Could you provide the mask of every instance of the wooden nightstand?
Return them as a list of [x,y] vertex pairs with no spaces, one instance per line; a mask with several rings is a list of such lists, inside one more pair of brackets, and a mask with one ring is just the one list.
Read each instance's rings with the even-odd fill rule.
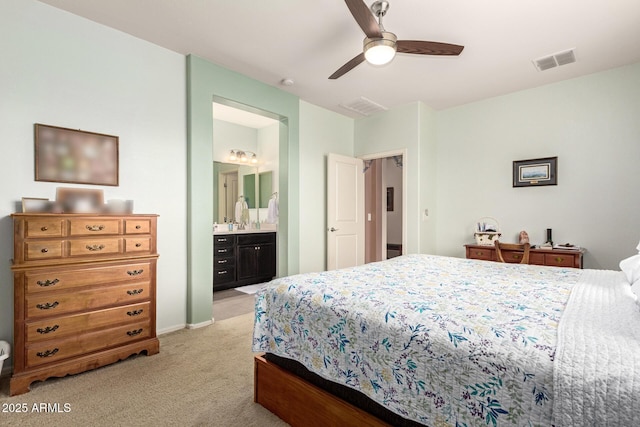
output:
[[[558,249],[548,250],[535,248],[530,250],[530,264],[537,265],[578,268],[583,268],[583,261],[584,249],[576,250],[562,250]],[[495,246],[486,246],[469,244],[465,245],[466,251],[466,258],[471,259],[477,259],[491,261],[497,261]],[[522,256],[522,252],[516,251],[503,251],[503,256],[507,262],[519,263]]]

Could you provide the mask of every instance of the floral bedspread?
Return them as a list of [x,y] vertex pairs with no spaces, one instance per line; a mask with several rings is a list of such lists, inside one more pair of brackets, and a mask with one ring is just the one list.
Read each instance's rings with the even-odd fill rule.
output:
[[318,375],[362,392],[386,408],[406,418],[431,426],[549,426],[553,424],[553,365],[557,336],[557,326],[573,285],[582,275],[581,270],[497,263],[426,255],[407,255],[389,260],[348,269],[291,276],[274,280],[256,294],[253,351],[271,353],[296,360]]

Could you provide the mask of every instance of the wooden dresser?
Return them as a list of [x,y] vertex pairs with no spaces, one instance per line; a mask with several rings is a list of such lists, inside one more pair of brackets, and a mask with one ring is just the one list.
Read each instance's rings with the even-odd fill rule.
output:
[[[551,250],[539,249],[531,249],[530,252],[529,264],[562,267],[583,268],[583,261],[584,249],[576,250],[561,250],[555,249]],[[495,246],[471,245],[465,245],[466,251],[466,258],[493,261],[497,261]],[[508,262],[519,263],[522,257],[522,251],[512,251],[506,250],[502,252],[504,259]]]
[[14,364],[10,387],[11,396],[28,392],[33,381],[73,374],[109,364],[141,352],[151,355],[159,352],[159,342],[156,336],[156,268],[157,258],[156,233],[157,215],[14,214],[14,256],[12,268],[14,277]]

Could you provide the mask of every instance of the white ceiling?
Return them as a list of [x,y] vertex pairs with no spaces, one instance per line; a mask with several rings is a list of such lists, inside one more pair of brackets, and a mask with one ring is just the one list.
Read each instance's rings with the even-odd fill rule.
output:
[[[442,109],[600,71],[640,61],[640,0],[390,0],[391,6],[384,20],[385,27],[402,39],[430,40],[464,45],[465,49],[459,57],[441,57],[400,54],[387,66],[377,67],[364,63],[337,80],[328,80],[328,76],[362,50],[363,34],[342,0],[78,0],[40,0],[46,3],[130,34],[182,54],[194,54],[222,66],[294,94],[306,101],[352,117],[361,116],[340,106],[363,97],[389,108],[420,100],[435,109]],[[541,72],[534,67],[532,60],[574,48],[577,62]],[[286,77],[295,83],[289,87],[280,83]]]
[[259,129],[269,126],[278,122],[277,120],[229,106],[214,102],[212,104],[213,116],[215,119],[233,123],[239,125],[252,128]]

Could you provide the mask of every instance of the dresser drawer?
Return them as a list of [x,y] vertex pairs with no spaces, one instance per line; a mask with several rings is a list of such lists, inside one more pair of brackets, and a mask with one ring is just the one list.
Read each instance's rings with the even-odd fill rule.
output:
[[60,237],[64,235],[64,221],[58,217],[59,218],[27,219],[24,221],[25,233],[25,238]]
[[59,317],[31,322],[26,325],[26,342],[29,343],[77,335],[89,331],[103,329],[110,326],[149,320],[150,312],[150,302],[142,303],[107,309],[86,313]]
[[106,284],[106,285],[130,282],[144,282],[150,280],[151,264],[149,261],[129,264],[104,266],[100,267],[51,270],[35,270],[24,273],[27,294],[70,289],[84,286]]
[[70,228],[70,236],[102,235],[111,235],[120,233],[120,219],[98,218],[80,218],[76,219],[74,218],[69,220]]
[[123,253],[123,240],[120,238],[100,238],[96,239],[87,239],[69,240],[69,256],[75,257],[76,256],[89,256],[106,255]]
[[574,255],[570,254],[544,254],[545,260],[545,265],[549,266],[568,267],[574,267],[575,263],[575,259]]
[[151,227],[151,219],[125,219],[125,234],[146,234],[150,233]]
[[120,304],[126,304],[150,299],[150,286],[149,282],[104,287],[96,287],[72,292],[40,293],[27,295],[25,299],[26,317],[29,319],[53,316],[86,310],[92,310]]
[[49,259],[62,257],[64,252],[64,241],[58,240],[52,240],[50,241],[30,241],[24,243],[24,252],[25,260],[29,261]]
[[151,237],[126,237],[124,240],[125,243],[124,248],[124,252],[126,253],[145,252],[149,252],[151,248]]
[[65,338],[58,340],[45,341],[29,345],[27,345],[26,360],[27,367],[33,367],[69,358],[77,355],[84,354],[134,341],[151,336],[150,321],[146,321],[83,334],[79,336]]

